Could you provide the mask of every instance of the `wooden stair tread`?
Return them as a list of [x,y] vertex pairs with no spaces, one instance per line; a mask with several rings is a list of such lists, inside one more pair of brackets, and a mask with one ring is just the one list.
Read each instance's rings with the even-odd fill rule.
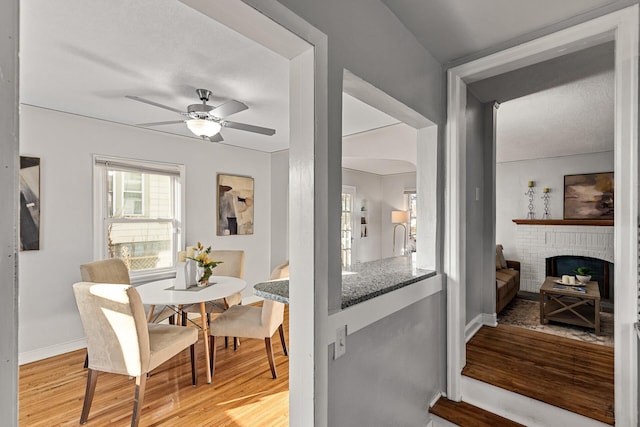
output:
[[614,426],[614,394],[613,349],[609,347],[583,342],[507,325],[498,325],[498,327],[482,327],[467,344],[467,363],[462,372],[466,376],[512,392],[517,393]]
[[429,412],[461,427],[524,427],[523,425],[465,402],[455,402],[441,397],[432,408],[429,409]]

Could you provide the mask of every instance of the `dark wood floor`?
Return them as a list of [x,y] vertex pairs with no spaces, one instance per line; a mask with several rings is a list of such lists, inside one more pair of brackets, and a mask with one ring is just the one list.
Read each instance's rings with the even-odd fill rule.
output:
[[430,412],[448,421],[461,427],[526,427],[521,424],[512,421],[464,402],[457,402],[451,401],[445,398],[441,397],[429,411]]
[[612,348],[578,341],[507,325],[499,325],[495,328],[483,327],[467,344],[467,364],[463,370],[464,375],[493,385],[585,416],[614,426],[614,354]]
[[[188,349],[155,370],[148,380],[144,399],[140,426],[288,426],[289,405],[288,400],[289,359],[283,354],[277,332],[273,339],[274,354],[279,379],[272,379],[266,354],[264,340],[243,339],[237,352],[233,352],[233,345],[226,349],[222,340],[217,348],[216,369],[212,384],[206,384],[204,357],[201,336],[197,346],[199,384],[192,387],[189,353]],[[87,370],[82,368],[86,351],[80,350],[21,366],[19,372],[19,425],[33,427],[78,426],[85,389]],[[135,382],[130,380],[126,376],[102,373],[98,377],[96,392],[86,426],[129,426],[131,417]],[[288,308],[285,312],[285,331],[288,338]]]

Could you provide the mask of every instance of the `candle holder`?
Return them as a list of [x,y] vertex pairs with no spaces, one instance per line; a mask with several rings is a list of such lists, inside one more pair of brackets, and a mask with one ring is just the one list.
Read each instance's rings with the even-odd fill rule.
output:
[[541,198],[543,200],[544,204],[544,210],[543,219],[551,219],[549,211],[550,189],[546,187],[543,190],[543,194]]
[[534,185],[534,181],[528,181],[528,189],[526,193],[525,191],[525,194],[528,198],[528,209],[529,211],[527,215],[527,219],[535,219],[534,206],[533,201],[535,193]]

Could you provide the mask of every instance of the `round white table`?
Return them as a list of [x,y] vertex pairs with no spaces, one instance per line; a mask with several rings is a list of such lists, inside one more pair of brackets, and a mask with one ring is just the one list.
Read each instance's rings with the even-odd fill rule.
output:
[[203,287],[193,286],[185,290],[174,288],[176,279],[168,279],[150,282],[136,287],[143,303],[151,306],[149,314],[149,319],[151,319],[155,305],[180,306],[194,304],[199,304],[200,308],[206,365],[207,379],[207,383],[211,384],[210,354],[209,356],[209,335],[206,314],[205,305],[207,301],[225,298],[242,291],[246,286],[246,282],[238,278],[226,276],[212,276],[209,280],[209,286]]

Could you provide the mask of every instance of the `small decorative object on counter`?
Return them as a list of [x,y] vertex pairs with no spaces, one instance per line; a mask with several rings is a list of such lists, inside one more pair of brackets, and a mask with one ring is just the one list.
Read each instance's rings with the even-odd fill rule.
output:
[[525,195],[528,196],[528,207],[529,213],[528,211],[527,219],[535,219],[535,217],[533,199],[535,192],[534,188],[535,186],[535,182],[533,181],[528,181],[528,189],[526,193],[525,191]]
[[187,252],[187,259],[195,261],[196,265],[196,281],[199,287],[207,286],[209,278],[211,277],[213,268],[222,263],[221,261],[214,261],[209,256],[211,252],[211,245],[205,249],[201,243],[197,241],[197,247],[188,249],[194,249],[190,257],[190,251]]

